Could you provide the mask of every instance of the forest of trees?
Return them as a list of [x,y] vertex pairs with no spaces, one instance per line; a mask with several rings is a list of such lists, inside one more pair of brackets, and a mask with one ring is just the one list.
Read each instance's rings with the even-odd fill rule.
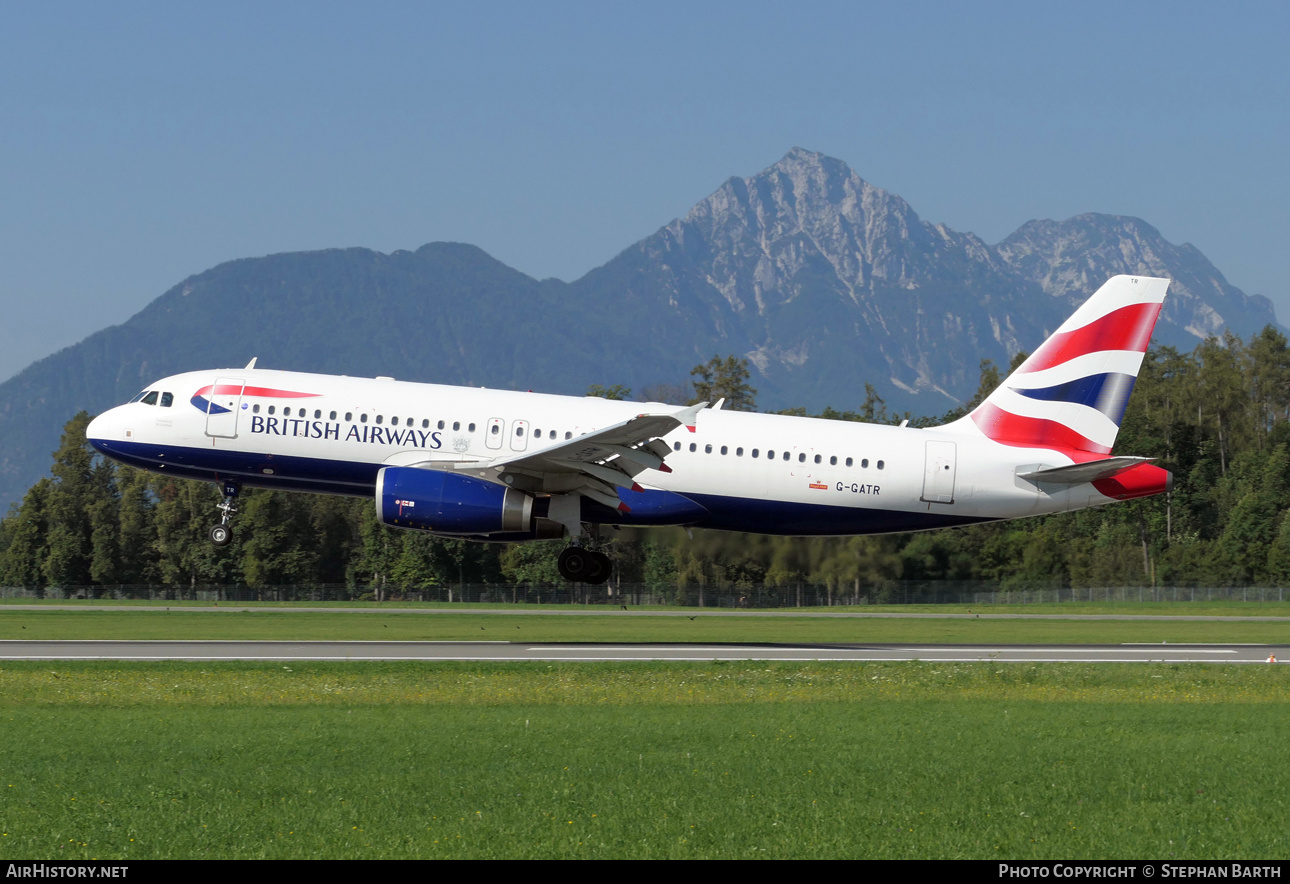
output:
[[[1120,586],[1273,586],[1290,582],[1290,352],[1283,334],[1270,326],[1246,342],[1232,335],[1205,340],[1189,354],[1165,346],[1149,349],[1117,441],[1116,452],[1154,456],[1176,476],[1173,493],[1071,514],[914,534],[838,538],[792,538],[664,529],[603,531],[616,571],[614,582],[645,585],[667,593],[697,586],[718,590],[807,584],[868,594],[898,581],[985,581],[1000,588]],[[504,545],[449,540],[388,528],[376,522],[372,500],[252,490],[242,492],[233,544],[217,549],[206,538],[222,496],[216,486],[141,472],[103,460],[84,442],[89,415],[80,413],[68,421],[49,476],[38,481],[0,523],[0,585],[26,588],[135,585],[350,586],[384,599],[427,587],[487,583],[561,585],[555,564],[561,541]],[[694,369],[693,400],[725,398],[729,408],[753,410],[755,397],[745,360],[715,358]],[[1008,373],[986,361],[976,400],[947,415],[923,418],[891,414],[871,387],[853,412],[827,409],[820,417],[931,426],[964,414]],[[593,386],[591,394],[626,399],[629,389]]]

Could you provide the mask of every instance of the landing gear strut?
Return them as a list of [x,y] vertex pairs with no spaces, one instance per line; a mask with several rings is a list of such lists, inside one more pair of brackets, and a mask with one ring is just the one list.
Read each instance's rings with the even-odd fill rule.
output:
[[209,536],[212,544],[218,547],[223,547],[230,543],[233,535],[232,528],[232,516],[236,511],[234,501],[240,489],[236,483],[230,482],[224,482],[223,489],[225,496],[224,500],[217,508],[221,513],[221,522],[210,529]]
[[604,554],[577,546],[570,546],[560,553],[557,564],[561,576],[570,581],[579,581],[596,585],[604,583],[609,577],[612,571],[612,561]]

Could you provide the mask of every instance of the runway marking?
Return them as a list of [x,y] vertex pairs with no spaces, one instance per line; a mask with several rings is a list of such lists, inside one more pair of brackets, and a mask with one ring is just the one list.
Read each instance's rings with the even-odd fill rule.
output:
[[[70,662],[93,661],[213,663],[252,662],[277,663],[400,663],[464,662],[481,663],[649,663],[666,662],[689,663],[710,663],[718,659],[727,659],[731,662],[746,662],[779,663],[786,662],[783,657],[526,657],[194,657],[175,656],[155,657],[63,657],[0,657],[6,661]],[[910,662],[939,663],[1065,663],[1074,662],[1058,657],[1033,657],[1009,659],[983,659],[979,657],[954,657],[916,658],[911,661],[890,657],[850,657],[846,658],[796,657],[787,662],[854,663],[887,663]],[[1164,657],[1127,659],[1115,657],[1094,657],[1080,662],[1089,663],[1225,663],[1257,663],[1261,666],[1275,666],[1281,663],[1269,663],[1260,659],[1184,659]]]
[[[1114,653],[1131,653],[1158,654],[1162,652],[1208,654],[1233,654],[1237,651],[1225,649],[1192,648],[1186,645],[1180,644],[1172,646],[1118,647]],[[1050,648],[1042,647],[1036,648],[1011,647],[1007,648],[980,648],[979,653],[1030,653],[1051,652]],[[1093,648],[1063,647],[1063,653],[1107,653],[1106,648]],[[892,649],[907,652],[937,652],[943,649],[920,647],[901,647]]]
[[508,645],[514,643],[508,640],[358,640],[342,639],[320,640],[264,639],[236,639],[214,640],[187,639],[173,640],[145,639],[98,639],[78,640],[56,639],[8,639],[0,641],[0,646],[7,644],[27,644],[56,641],[63,644],[96,644],[115,643],[125,641],[146,641],[156,644],[243,644],[271,643],[303,645],[341,644],[364,645],[446,645],[473,644]]

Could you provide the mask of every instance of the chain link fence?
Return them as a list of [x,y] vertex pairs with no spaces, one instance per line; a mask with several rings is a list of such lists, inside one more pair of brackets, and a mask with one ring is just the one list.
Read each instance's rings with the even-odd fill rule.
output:
[[822,608],[841,606],[963,604],[983,606],[1058,604],[1073,602],[1116,603],[1179,602],[1285,602],[1285,587],[1070,587],[1007,589],[985,582],[895,582],[839,589],[816,585],[725,587],[699,586],[663,587],[641,584],[559,584],[449,584],[415,588],[335,584],[256,587],[233,585],[194,585],[182,587],[155,585],[44,587],[40,588],[0,587],[0,599],[189,601],[211,603],[268,602],[327,603],[360,601],[441,603],[578,604],[613,606],[680,606],[739,609]]

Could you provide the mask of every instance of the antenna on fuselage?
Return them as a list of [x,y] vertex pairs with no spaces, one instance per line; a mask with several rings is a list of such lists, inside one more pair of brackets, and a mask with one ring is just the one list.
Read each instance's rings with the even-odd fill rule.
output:
[[249,370],[254,368],[258,357],[253,357],[246,366],[244,370]]

